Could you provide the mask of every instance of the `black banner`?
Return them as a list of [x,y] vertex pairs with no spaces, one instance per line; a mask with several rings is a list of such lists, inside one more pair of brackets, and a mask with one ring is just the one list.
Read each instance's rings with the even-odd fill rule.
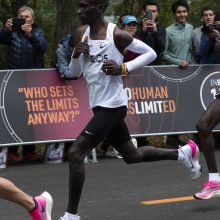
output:
[[52,142],[62,140],[73,139],[78,136],[81,131],[92,116],[92,113],[88,105],[88,95],[86,82],[81,78],[77,80],[62,80],[55,69],[43,69],[41,70],[25,70],[1,71],[0,78],[1,82],[0,99],[1,110],[0,127],[0,145],[7,145],[46,142]]
[[[92,112],[88,103],[88,92],[86,83],[83,78],[76,80],[61,80],[55,69],[45,69],[41,70],[10,70],[1,71],[0,78],[1,87],[0,92],[0,109],[1,113],[0,124],[0,146],[33,143],[63,141],[76,138],[92,116]],[[132,136],[141,136],[165,134],[192,133],[196,132],[195,125],[210,103],[215,98],[215,94],[220,91],[220,65],[209,65],[201,66],[191,66],[184,70],[176,66],[168,66],[146,67],[140,70],[130,73],[124,79],[124,84],[129,100],[126,122]],[[218,131],[220,126],[216,127]]]
[[[176,66],[169,66],[147,67],[137,72],[133,72],[125,79],[125,85],[129,99],[129,106],[128,115],[126,121],[129,127],[131,134],[135,136],[162,134],[194,133],[196,130],[195,126],[197,122],[220,89],[220,65],[210,65],[198,66],[191,66],[188,68],[183,70]],[[220,129],[219,125],[216,129]]]

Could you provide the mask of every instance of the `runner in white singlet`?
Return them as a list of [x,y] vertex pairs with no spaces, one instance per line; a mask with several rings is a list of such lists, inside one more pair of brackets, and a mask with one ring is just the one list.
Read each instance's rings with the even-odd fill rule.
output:
[[[201,167],[198,162],[199,156],[199,150],[195,143],[191,141],[179,150],[167,149],[162,149],[148,146],[136,148],[133,143],[124,120],[127,113],[127,97],[123,87],[122,77],[134,70],[149,64],[156,58],[156,53],[148,46],[144,43],[134,38],[128,33],[118,28],[113,24],[107,22],[104,18],[104,13],[108,5],[108,0],[79,0],[77,4],[77,11],[80,21],[84,25],[76,30],[76,35],[75,47],[70,65],[74,77],[79,77],[82,73],[88,84],[90,106],[95,114],[73,144],[69,151],[69,161],[70,165],[69,182],[69,201],[67,210],[61,220],[79,220],[80,218],[77,213],[85,176],[84,158],[91,149],[106,138],[110,143],[121,155],[127,164],[143,162],[163,160],[177,160],[187,168],[192,178],[195,179],[199,178],[201,174]],[[123,53],[126,48],[141,55],[128,63],[123,63]]]

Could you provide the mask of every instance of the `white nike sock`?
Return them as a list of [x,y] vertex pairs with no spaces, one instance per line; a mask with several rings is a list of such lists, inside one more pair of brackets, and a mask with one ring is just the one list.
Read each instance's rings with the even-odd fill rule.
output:
[[68,218],[66,219],[69,220],[78,220],[79,218],[80,217],[76,214],[72,214],[67,212],[66,211],[64,217]]
[[220,182],[220,177],[219,173],[209,173],[209,181],[216,182]]

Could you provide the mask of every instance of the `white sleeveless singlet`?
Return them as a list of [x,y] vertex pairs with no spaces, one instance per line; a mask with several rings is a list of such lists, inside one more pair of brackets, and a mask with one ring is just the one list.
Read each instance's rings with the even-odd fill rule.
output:
[[90,107],[93,108],[98,106],[110,108],[114,108],[127,105],[128,99],[125,91],[123,85],[122,76],[114,76],[106,75],[101,69],[104,61],[110,60],[114,60],[118,64],[123,64],[123,56],[115,46],[114,41],[113,32],[116,25],[112,23],[108,23],[107,31],[105,40],[94,40],[90,39],[90,27],[87,28],[82,38],[83,41],[86,36],[88,37],[89,55],[83,54],[82,60],[83,60],[81,69],[83,73],[83,75],[87,82],[88,86]]

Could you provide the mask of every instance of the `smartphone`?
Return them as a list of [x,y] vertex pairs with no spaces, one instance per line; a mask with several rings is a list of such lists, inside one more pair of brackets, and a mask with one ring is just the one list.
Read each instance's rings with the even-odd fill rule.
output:
[[25,24],[26,20],[23,18],[13,18],[12,21],[13,21],[12,30],[14,32],[21,32],[22,31],[21,26]]
[[145,19],[148,20],[153,20],[153,16],[152,11],[146,11],[145,15]]

